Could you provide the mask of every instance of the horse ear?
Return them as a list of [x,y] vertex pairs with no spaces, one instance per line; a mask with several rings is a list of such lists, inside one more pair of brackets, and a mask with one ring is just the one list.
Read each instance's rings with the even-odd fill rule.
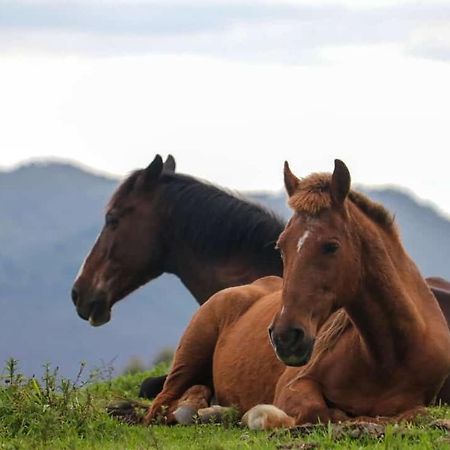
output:
[[346,165],[339,159],[335,159],[335,166],[331,181],[331,195],[333,203],[337,206],[341,206],[342,205],[350,190],[351,179],[349,171]]
[[163,169],[163,161],[160,155],[156,155],[154,159],[144,171],[144,177],[143,182],[144,186],[149,186],[156,182],[160,175]]
[[285,161],[284,166],[284,181],[286,190],[289,196],[293,195],[297,189],[300,180],[291,172],[289,165],[287,161]]
[[170,153],[167,157],[165,163],[164,161],[163,170],[166,172],[175,172],[176,167],[176,163],[174,158]]

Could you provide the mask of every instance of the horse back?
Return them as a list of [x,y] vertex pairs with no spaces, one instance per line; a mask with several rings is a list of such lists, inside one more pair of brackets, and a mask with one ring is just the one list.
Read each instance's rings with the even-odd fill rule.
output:
[[274,292],[281,290],[282,284],[282,278],[275,276],[268,276],[256,280],[250,284],[227,288],[213,295],[200,309],[207,307],[209,310],[213,310],[216,318],[216,322],[221,333],[226,333],[228,328],[237,321],[241,319],[244,314],[259,300]]

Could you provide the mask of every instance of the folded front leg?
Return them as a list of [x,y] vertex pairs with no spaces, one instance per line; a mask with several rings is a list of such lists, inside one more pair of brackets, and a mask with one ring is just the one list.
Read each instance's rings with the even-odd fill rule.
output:
[[340,410],[328,407],[322,394],[319,385],[313,380],[304,378],[292,381],[288,383],[284,382],[282,377],[277,388],[274,401],[274,405],[257,405],[246,412],[242,419],[242,423],[251,429],[260,430],[264,430],[276,428],[287,428],[308,423],[323,423],[344,421],[349,418],[346,414]]
[[282,410],[273,405],[261,404],[255,406],[245,413],[242,419],[242,424],[253,430],[268,430],[276,428],[289,428],[295,426],[295,418],[288,415]]
[[278,385],[274,401],[274,405],[284,411],[290,416],[295,417],[295,425],[301,425],[307,423],[319,423],[337,422],[347,420],[348,416],[342,411],[338,409],[328,407],[322,393],[319,384],[313,380],[308,378],[301,378],[281,385]]
[[209,404],[213,393],[209,387],[201,385],[195,385],[188,389],[179,401],[176,408],[173,412],[173,416],[177,423],[183,425],[188,425],[193,424],[198,416],[198,411],[209,407]]
[[212,359],[217,339],[217,322],[212,305],[209,301],[198,310],[182,337],[174,357],[173,367],[167,377],[162,391],[153,402],[144,420],[148,424],[162,419],[168,423],[172,420],[168,415],[177,408],[178,401],[189,388],[196,385],[212,387]]

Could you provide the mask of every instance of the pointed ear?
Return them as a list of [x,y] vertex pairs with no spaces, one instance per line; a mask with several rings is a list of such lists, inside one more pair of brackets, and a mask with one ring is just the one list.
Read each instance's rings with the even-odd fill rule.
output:
[[348,194],[350,190],[351,180],[349,171],[346,165],[339,159],[335,159],[335,166],[334,171],[332,175],[331,186],[331,195],[334,206],[342,206],[344,201]]
[[166,172],[175,172],[176,167],[176,163],[174,158],[170,153],[167,157],[166,161],[164,162],[163,169]]
[[289,196],[289,197],[293,195],[297,189],[300,180],[291,172],[289,165],[287,161],[285,161],[284,166],[284,181],[286,190]]
[[160,155],[156,155],[154,159],[144,171],[143,184],[145,187],[149,187],[153,185],[158,179],[163,169],[163,163],[162,159]]

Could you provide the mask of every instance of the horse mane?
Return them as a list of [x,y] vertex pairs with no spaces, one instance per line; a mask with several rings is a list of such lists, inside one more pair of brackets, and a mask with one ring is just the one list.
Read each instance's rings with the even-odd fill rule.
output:
[[118,186],[110,199],[108,203],[107,208],[108,209],[113,205],[119,203],[121,199],[125,198],[134,190],[137,181],[143,171],[141,168],[140,170],[136,170],[130,173],[130,175]]
[[[255,255],[255,264],[260,260],[272,258],[279,259],[280,263],[280,273],[282,269],[282,261],[274,247],[279,235],[283,231],[285,224],[275,213],[234,193],[215,186],[207,182],[187,175],[170,172],[163,172],[157,183],[160,188],[161,203],[169,213],[171,223],[178,224],[171,229],[172,235],[185,242],[199,254],[205,257],[224,258],[240,252],[244,255]],[[137,170],[129,175],[121,184],[113,195],[109,204],[112,205],[129,195],[136,187],[143,170]]]
[[352,326],[352,322],[345,310],[341,308],[332,314],[321,328],[315,340],[313,351],[310,359],[307,364],[299,368],[299,370],[296,376],[290,383],[294,383],[298,379],[307,374],[308,370],[315,365],[316,362],[320,361],[325,353],[332,350],[338,342],[340,337]]
[[349,328],[352,323],[347,313],[341,308],[330,316],[330,317],[322,327],[316,339],[315,346],[311,360],[312,364],[316,360],[320,359],[324,352],[331,350],[345,331]]
[[200,254],[206,257],[226,257],[240,252],[244,254],[253,253],[259,260],[266,257],[279,258],[281,271],[281,259],[275,249],[275,244],[279,235],[283,231],[285,224],[275,213],[234,193],[217,187],[207,182],[183,174],[171,173],[163,173],[160,182],[163,188],[162,194],[171,211],[171,220],[180,225],[172,230]]
[[[296,192],[289,198],[289,206],[298,212],[302,212],[314,216],[318,215],[320,212],[331,207],[331,174],[325,173],[316,173],[300,180]],[[369,218],[382,227],[389,229],[394,225],[394,216],[380,204],[371,200],[361,193],[351,190],[348,195],[347,199],[351,201],[355,206]]]

